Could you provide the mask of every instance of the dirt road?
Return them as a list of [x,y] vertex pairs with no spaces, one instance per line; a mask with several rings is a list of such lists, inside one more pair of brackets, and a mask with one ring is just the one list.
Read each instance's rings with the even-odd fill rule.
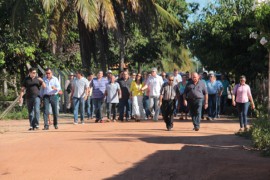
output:
[[193,131],[191,121],[176,120],[172,131],[165,131],[165,125],[162,121],[156,122],[148,121],[144,122],[106,123],[96,123],[92,120],[88,121],[84,124],[72,125],[72,118],[61,115],[58,131],[51,127],[49,131],[37,130],[39,131],[27,131],[28,127],[28,120],[14,121],[0,121],[0,179],[36,179],[67,179],[78,180],[85,179],[89,180],[110,179],[140,180],[141,179],[173,179],[177,180],[196,179],[260,179],[265,180],[270,179],[270,158],[264,158],[260,156],[258,152],[243,150],[242,145],[250,146],[250,141],[234,135],[234,133],[239,127],[238,122],[234,119],[222,118],[212,122],[202,121],[201,128],[198,132]]

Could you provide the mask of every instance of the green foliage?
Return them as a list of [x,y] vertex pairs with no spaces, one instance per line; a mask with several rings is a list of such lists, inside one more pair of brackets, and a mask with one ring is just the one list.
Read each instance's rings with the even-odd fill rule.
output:
[[265,65],[267,51],[261,46],[255,45],[255,40],[249,38],[250,33],[257,29],[254,13],[251,8],[253,4],[253,0],[243,1],[227,1],[219,0],[218,5],[214,4],[210,4],[203,12],[198,20],[191,24],[185,35],[186,41],[193,55],[197,57],[208,70],[215,70],[222,73],[226,72],[230,72],[237,75],[241,74],[245,74],[249,80],[256,77],[259,74],[256,72],[261,72],[264,76],[267,72],[267,68]]
[[258,148],[259,150],[263,150],[264,155],[270,156],[270,121],[267,119],[260,119],[253,121],[253,123],[250,131],[251,131],[252,140],[255,148]]
[[0,52],[0,67],[4,65],[3,64],[5,63],[4,56],[5,58],[5,53],[1,51]]
[[18,120],[23,119],[27,119],[28,117],[28,111],[26,107],[27,106],[23,106],[21,107],[17,107],[15,108],[3,118],[7,119]]

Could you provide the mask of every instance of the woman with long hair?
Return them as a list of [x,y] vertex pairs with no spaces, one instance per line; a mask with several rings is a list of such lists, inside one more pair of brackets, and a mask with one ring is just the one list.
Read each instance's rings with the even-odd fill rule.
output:
[[133,114],[135,117],[135,121],[138,122],[141,120],[139,119],[145,119],[145,112],[143,106],[143,91],[142,93],[141,89],[144,85],[144,83],[142,81],[141,73],[138,73],[136,76],[135,80],[131,83],[130,94],[130,95],[132,102],[132,110]]

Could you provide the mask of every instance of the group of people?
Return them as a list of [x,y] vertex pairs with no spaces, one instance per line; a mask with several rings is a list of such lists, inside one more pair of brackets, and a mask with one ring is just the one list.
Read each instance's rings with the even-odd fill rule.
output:
[[[250,101],[252,108],[255,108],[251,93],[250,88],[245,82],[246,80],[245,76],[240,76],[240,83],[235,86],[233,90],[226,91],[231,88],[228,81],[221,75],[221,80],[217,80],[214,72],[210,71],[208,75],[205,71],[202,76],[195,72],[190,76],[188,72],[180,75],[176,68],[172,74],[162,72],[159,76],[156,68],[152,68],[151,72],[135,73],[130,74],[127,70],[121,72],[117,78],[109,69],[105,77],[100,70],[95,77],[91,72],[86,78],[81,71],[76,71],[76,74],[70,74],[69,79],[65,84],[66,102],[66,108],[73,109],[74,119],[74,124],[78,124],[80,115],[80,123],[84,125],[85,113],[90,120],[95,114],[95,122],[103,123],[103,108],[105,108],[108,121],[116,121],[117,114],[119,112],[118,121],[128,121],[133,118],[137,121],[148,119],[152,119],[158,122],[158,116],[162,114],[167,130],[173,129],[173,120],[177,112],[181,114],[180,119],[187,119],[188,115],[191,117],[195,131],[200,130],[200,121],[204,116],[206,109],[208,112],[207,120],[213,121],[225,112],[226,105],[228,94],[232,92],[232,105],[236,105],[239,112],[240,130],[247,129],[247,113]],[[52,75],[51,69],[46,69],[46,75],[43,79],[36,76],[36,70],[32,68],[29,71],[29,75],[23,82],[20,101],[26,88],[26,97],[29,114],[30,127],[29,131],[39,128],[39,109],[40,99],[43,98],[44,108],[44,130],[49,130],[48,117],[49,111],[48,108],[51,103],[55,129],[58,129],[58,125],[57,116],[58,116],[56,96],[61,89],[58,79]]]

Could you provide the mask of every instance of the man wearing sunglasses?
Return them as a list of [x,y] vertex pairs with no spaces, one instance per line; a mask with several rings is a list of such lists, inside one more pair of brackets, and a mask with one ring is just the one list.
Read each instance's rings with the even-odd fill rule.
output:
[[43,100],[44,108],[44,115],[43,113],[44,121],[44,129],[42,130],[49,130],[48,118],[49,112],[49,104],[51,104],[53,115],[53,121],[55,129],[58,129],[58,112],[57,107],[58,109],[58,105],[57,101],[58,101],[57,95],[61,88],[59,81],[55,76],[54,77],[52,71],[49,67],[45,70],[46,74],[46,78],[45,76],[43,79],[46,85],[46,87],[42,89]]
[[[177,92],[178,90],[177,85],[174,84],[174,77],[173,75],[169,75],[168,78],[168,82],[164,83],[161,89],[159,104],[159,108],[160,106],[162,109],[162,113],[164,121],[165,121],[167,130],[170,131],[173,127],[173,114],[176,106],[175,105],[176,97],[178,93]],[[162,104],[162,107],[161,106]]]
[[46,86],[42,78],[38,77],[37,78],[37,73],[36,69],[32,68],[30,68],[29,71],[29,76],[25,78],[22,85],[21,90],[19,101],[20,105],[23,101],[23,97],[25,89],[26,91],[25,96],[27,104],[29,117],[30,126],[29,130],[32,130],[39,129],[40,108],[40,89],[41,85],[44,89]]

